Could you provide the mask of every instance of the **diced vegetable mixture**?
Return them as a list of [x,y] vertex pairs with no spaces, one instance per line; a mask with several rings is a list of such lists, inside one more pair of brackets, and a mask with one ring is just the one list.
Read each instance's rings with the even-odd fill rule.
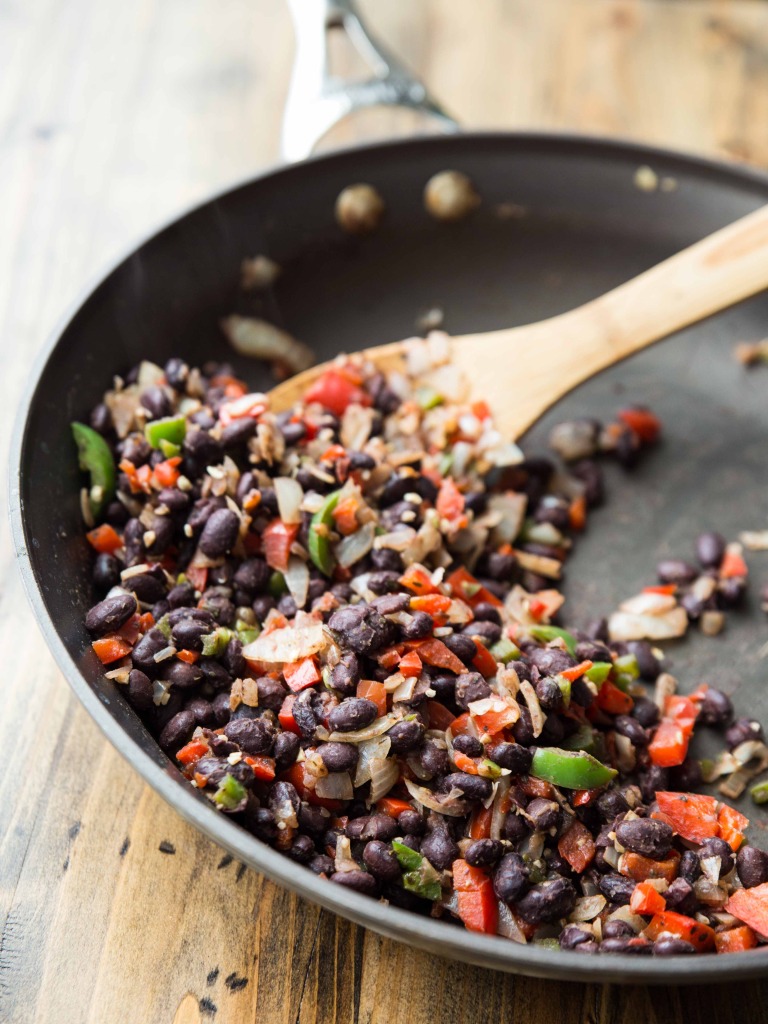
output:
[[[659,580],[583,633],[561,626],[563,564],[592,507],[603,499],[601,452],[629,466],[658,439],[661,424],[647,408],[622,409],[607,427],[588,420],[559,425],[550,441],[568,469],[547,458],[529,458],[497,432],[485,403],[467,401],[442,335],[410,346],[407,371],[385,377],[359,357],[340,357],[291,410],[276,414],[223,364],[194,369],[173,358],[162,368],[145,361],[107,392],[86,424],[72,425],[81,468],[89,476],[81,497],[98,599],[84,620],[96,657],[191,783],[253,835],[330,882],[479,932],[576,951],[665,956],[748,950],[768,941],[768,855],[745,843],[746,818],[729,805],[768,764],[760,723],[734,717],[728,696],[704,684],[682,696],[652,643],[683,635],[692,620],[717,633],[725,611],[738,605],[748,578],[740,547],[710,533],[697,540],[698,567],[673,559],[658,566]],[[688,756],[690,738],[700,726],[724,731],[724,753],[707,764]],[[695,791],[725,775],[716,796]],[[768,786],[756,785],[755,800],[768,801]]]

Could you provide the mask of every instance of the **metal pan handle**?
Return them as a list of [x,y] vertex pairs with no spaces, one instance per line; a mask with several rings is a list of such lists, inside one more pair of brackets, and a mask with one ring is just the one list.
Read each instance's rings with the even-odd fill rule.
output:
[[[296,162],[308,156],[322,137],[337,123],[355,111],[377,106],[395,106],[419,111],[433,118],[446,133],[460,131],[459,125],[428,92],[423,83],[416,78],[379,42],[371,35],[355,7],[354,0],[288,0],[296,35],[296,53],[282,125],[281,151],[285,161]],[[331,74],[329,69],[327,36],[330,29],[342,29],[374,73],[367,80],[347,81]]]

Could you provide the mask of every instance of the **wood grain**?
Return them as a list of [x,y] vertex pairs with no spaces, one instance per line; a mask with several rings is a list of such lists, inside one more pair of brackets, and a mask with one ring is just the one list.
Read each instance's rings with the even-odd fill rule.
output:
[[[579,1022],[766,1021],[768,985],[739,985],[738,1000],[728,988],[657,992],[518,979],[429,958],[364,931],[281,891],[227,858],[158,800],[104,741],[70,695],[40,638],[15,574],[6,521],[0,523],[0,743],[6,767],[0,778],[0,1021],[21,1024],[257,1022],[477,1022],[507,1020]],[[181,207],[275,160],[280,111],[293,47],[288,19],[280,0],[101,0],[0,0],[0,443],[6,451],[12,417],[35,351],[72,298],[119,250]],[[468,125],[555,128],[615,134],[768,164],[768,5],[745,0],[557,0],[391,1],[363,4],[381,36],[423,73],[447,107]],[[335,141],[410,127],[413,118],[389,112],[366,126],[344,125]]]

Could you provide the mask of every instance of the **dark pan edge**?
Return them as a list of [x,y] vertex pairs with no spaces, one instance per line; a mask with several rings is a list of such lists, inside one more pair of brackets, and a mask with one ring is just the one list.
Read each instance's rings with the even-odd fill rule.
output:
[[[558,954],[531,946],[520,946],[499,937],[482,936],[372,900],[331,883],[319,882],[316,875],[262,844],[222,815],[215,815],[195,792],[153,761],[118,724],[87,683],[61,641],[43,601],[29,561],[21,501],[20,480],[24,458],[26,418],[44,370],[62,332],[82,304],[130,254],[186,216],[255,180],[253,176],[173,217],[114,262],[67,310],[36,360],[17,414],[11,439],[9,467],[9,503],[12,535],[24,588],[50,650],[74,692],[109,741],[155,791],[193,825],[239,859],[308,900],[390,938],[469,963],[539,977],[587,982],[686,984],[765,976],[768,965],[760,952],[696,958],[682,964],[674,959],[641,961],[628,956],[586,957],[564,951]],[[490,133],[440,138],[430,137],[350,148],[313,158],[309,163],[344,160],[360,150],[406,153],[409,147],[432,148],[478,143],[517,144],[520,148],[581,150],[604,155],[634,155],[641,162],[659,161],[672,171],[675,166],[747,186],[756,186],[768,193],[768,175],[758,170],[637,143],[554,133]],[[304,165],[267,170],[257,178],[300,171]]]

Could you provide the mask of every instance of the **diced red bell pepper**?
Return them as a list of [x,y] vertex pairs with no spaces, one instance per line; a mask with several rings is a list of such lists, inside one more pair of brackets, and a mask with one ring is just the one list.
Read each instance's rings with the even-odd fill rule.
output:
[[131,644],[117,635],[103,637],[92,642],[93,649],[102,663],[103,664],[110,664],[126,656],[131,650]]
[[426,640],[410,642],[405,646],[409,649],[417,651],[422,662],[458,674],[465,672],[467,667],[461,661],[440,639],[431,638]]
[[691,918],[673,911],[664,911],[654,916],[644,932],[645,936],[653,942],[664,932],[691,943],[698,952],[708,951],[714,948],[715,942],[713,929]]
[[451,477],[446,477],[441,484],[436,501],[436,510],[441,518],[451,521],[459,519],[464,514],[465,501],[464,497]]
[[720,577],[723,579],[748,576],[748,567],[742,555],[735,549],[728,547],[725,552],[719,571]]
[[414,809],[412,804],[405,800],[387,796],[380,799],[377,803],[377,808],[381,813],[385,813],[395,818],[405,811],[410,811]]
[[218,374],[210,379],[210,387],[223,388],[225,395],[229,398],[235,398],[243,396],[247,391],[247,387],[245,383],[239,379],[229,374]]
[[466,732],[470,724],[470,716],[469,712],[464,712],[450,723],[451,732],[453,736]]
[[299,661],[286,664],[283,669],[283,674],[286,683],[291,690],[296,693],[319,682],[322,678],[314,657],[310,656]]
[[301,799],[315,806],[320,806],[332,811],[339,810],[343,807],[343,801],[337,799],[323,798],[317,796],[313,787],[307,784],[303,763],[295,763],[288,770],[281,773],[280,779],[291,783],[296,789]]
[[727,805],[722,805],[718,813],[719,836],[728,843],[734,851],[738,851],[745,839],[745,830],[749,825],[749,819],[735,809]]
[[573,667],[562,671],[558,673],[571,682],[575,681],[585,674],[593,666],[593,662],[589,660],[585,660]]
[[663,819],[684,839],[698,844],[719,835],[719,828],[717,814],[717,800],[713,797],[703,794],[658,791],[655,796]]
[[282,572],[287,568],[291,547],[296,540],[299,530],[299,524],[286,524],[280,518],[275,518],[264,529],[262,535],[262,543],[265,557],[269,567]]
[[176,657],[187,664],[193,665],[198,661],[200,656],[198,652],[185,649],[178,651]]
[[533,596],[529,599],[528,610],[531,617],[538,621],[547,610],[548,606],[546,602]]
[[188,581],[193,586],[195,590],[201,593],[205,590],[207,585],[208,567],[189,566],[185,571],[185,575]]
[[482,808],[474,812],[470,820],[469,835],[472,840],[484,839],[490,837],[490,831],[493,814],[493,807]]
[[554,787],[548,782],[544,780],[529,776],[520,779],[518,784],[525,794],[530,797],[540,797],[546,799],[552,799],[554,792]]
[[360,503],[354,495],[338,502],[332,512],[332,516],[334,521],[335,526],[339,533],[346,536],[356,532],[359,526],[356,513]]
[[618,419],[631,429],[643,443],[653,443],[658,439],[661,429],[661,421],[653,413],[646,409],[632,408],[628,408],[618,411]]
[[483,733],[494,736],[517,721],[519,715],[512,707],[500,699],[495,699],[492,706],[486,711],[480,715],[472,714],[472,718],[479,730]]
[[757,939],[755,933],[750,927],[744,925],[724,931],[715,933],[714,940],[717,953],[727,953],[740,952],[757,947]]
[[337,369],[330,369],[323,373],[307,390],[304,395],[304,402],[308,404],[317,403],[337,416],[341,416],[350,404],[369,406],[373,403],[370,395]]
[[113,527],[109,524],[103,524],[86,533],[86,538],[91,546],[98,552],[112,554],[123,546],[123,541]]
[[430,615],[435,616],[448,611],[452,605],[452,600],[449,596],[440,594],[426,594],[421,596],[415,596],[410,599],[410,610],[414,611],[423,611]]
[[257,419],[266,411],[267,403],[263,394],[257,393],[250,393],[236,396],[221,405],[218,414],[220,423],[225,427],[235,420],[246,418]]
[[249,765],[252,769],[256,778],[262,781],[270,781],[275,778],[275,762],[274,758],[263,756],[251,756],[249,755],[244,757],[245,763]]
[[284,731],[289,731],[300,736],[302,735],[301,730],[295,720],[293,714],[293,705],[296,699],[295,695],[291,694],[286,696],[280,709],[278,715],[279,721],[281,726]]
[[475,670],[481,673],[484,677],[489,678],[495,675],[497,670],[497,664],[494,657],[477,636],[472,637],[476,647],[476,654],[472,663]]
[[672,695],[667,697],[665,702],[664,717],[677,723],[683,730],[686,740],[690,738],[693,733],[696,719],[699,712],[698,703],[690,697],[679,695]]
[[733,892],[725,906],[725,910],[747,925],[764,938],[768,938],[768,882],[746,889],[739,889]]
[[595,844],[591,833],[578,819],[574,819],[567,831],[561,836],[558,845],[558,852],[578,874],[582,874],[593,860],[596,852]]
[[614,715],[626,715],[634,708],[634,700],[607,678],[600,687],[595,702],[602,711]]
[[155,622],[154,615],[150,612],[144,612],[139,617],[139,627],[141,632],[144,633],[155,626]]
[[448,709],[438,701],[430,700],[426,702],[426,708],[428,717],[429,729],[444,730],[452,726],[454,721],[454,717]]
[[571,803],[573,807],[578,807],[590,805],[602,792],[602,788],[597,789],[591,789],[574,791],[571,796]]
[[478,419],[481,420],[489,419],[492,415],[489,405],[483,400],[479,400],[472,403],[470,407],[473,415]]
[[457,894],[459,916],[468,930],[488,934],[496,934],[498,916],[498,909],[492,883],[487,874],[479,869],[471,867],[466,861],[458,860],[453,862],[454,888]]
[[630,899],[630,910],[635,914],[650,916],[663,912],[666,908],[666,901],[663,896],[649,881],[637,883]]
[[655,860],[627,850],[621,857],[619,861],[619,873],[638,882],[653,878],[664,878],[671,883],[677,875],[680,858],[680,854],[673,850],[665,860]]
[[387,649],[377,656],[377,661],[380,666],[388,670],[394,669],[402,659],[402,655],[401,650],[397,647],[392,647]]
[[501,607],[502,603],[497,596],[484,586],[465,568],[459,567],[452,572],[447,578],[446,583],[453,595],[473,607],[480,603],[489,603],[497,607]]
[[135,612],[113,635],[125,641],[131,646],[135,644],[141,632],[140,615]]
[[478,766],[476,761],[462,752],[454,749],[453,754],[454,761],[456,766],[459,771],[474,775],[478,775]]
[[398,665],[398,669],[405,677],[418,677],[421,673],[423,665],[421,659],[416,651],[412,651],[402,657]]
[[587,519],[587,504],[585,495],[578,495],[571,500],[568,512],[569,520],[569,524],[572,530],[576,531],[580,531],[585,528]]
[[418,565],[413,564],[407,568],[399,580],[400,584],[417,595],[439,594],[440,590],[432,581],[430,574]]
[[650,758],[653,763],[661,767],[672,767],[682,764],[687,754],[688,746],[688,739],[680,725],[673,721],[664,718],[657,728],[653,738],[648,748]]
[[179,750],[176,756],[177,760],[186,766],[192,765],[208,753],[210,749],[207,742],[203,740],[192,740]]
[[152,472],[151,468],[148,464],[138,468],[129,460],[123,459],[119,464],[119,469],[126,475],[132,493],[149,492]]
[[643,587],[642,592],[647,593],[670,596],[675,594],[677,590],[677,585],[673,583],[671,584],[652,585]]
[[356,695],[359,698],[366,698],[376,704],[379,718],[387,713],[387,692],[383,683],[375,680],[362,680],[358,683]]
[[175,487],[176,484],[181,474],[179,467],[182,461],[181,456],[174,456],[156,465],[152,471],[152,485],[158,490]]

